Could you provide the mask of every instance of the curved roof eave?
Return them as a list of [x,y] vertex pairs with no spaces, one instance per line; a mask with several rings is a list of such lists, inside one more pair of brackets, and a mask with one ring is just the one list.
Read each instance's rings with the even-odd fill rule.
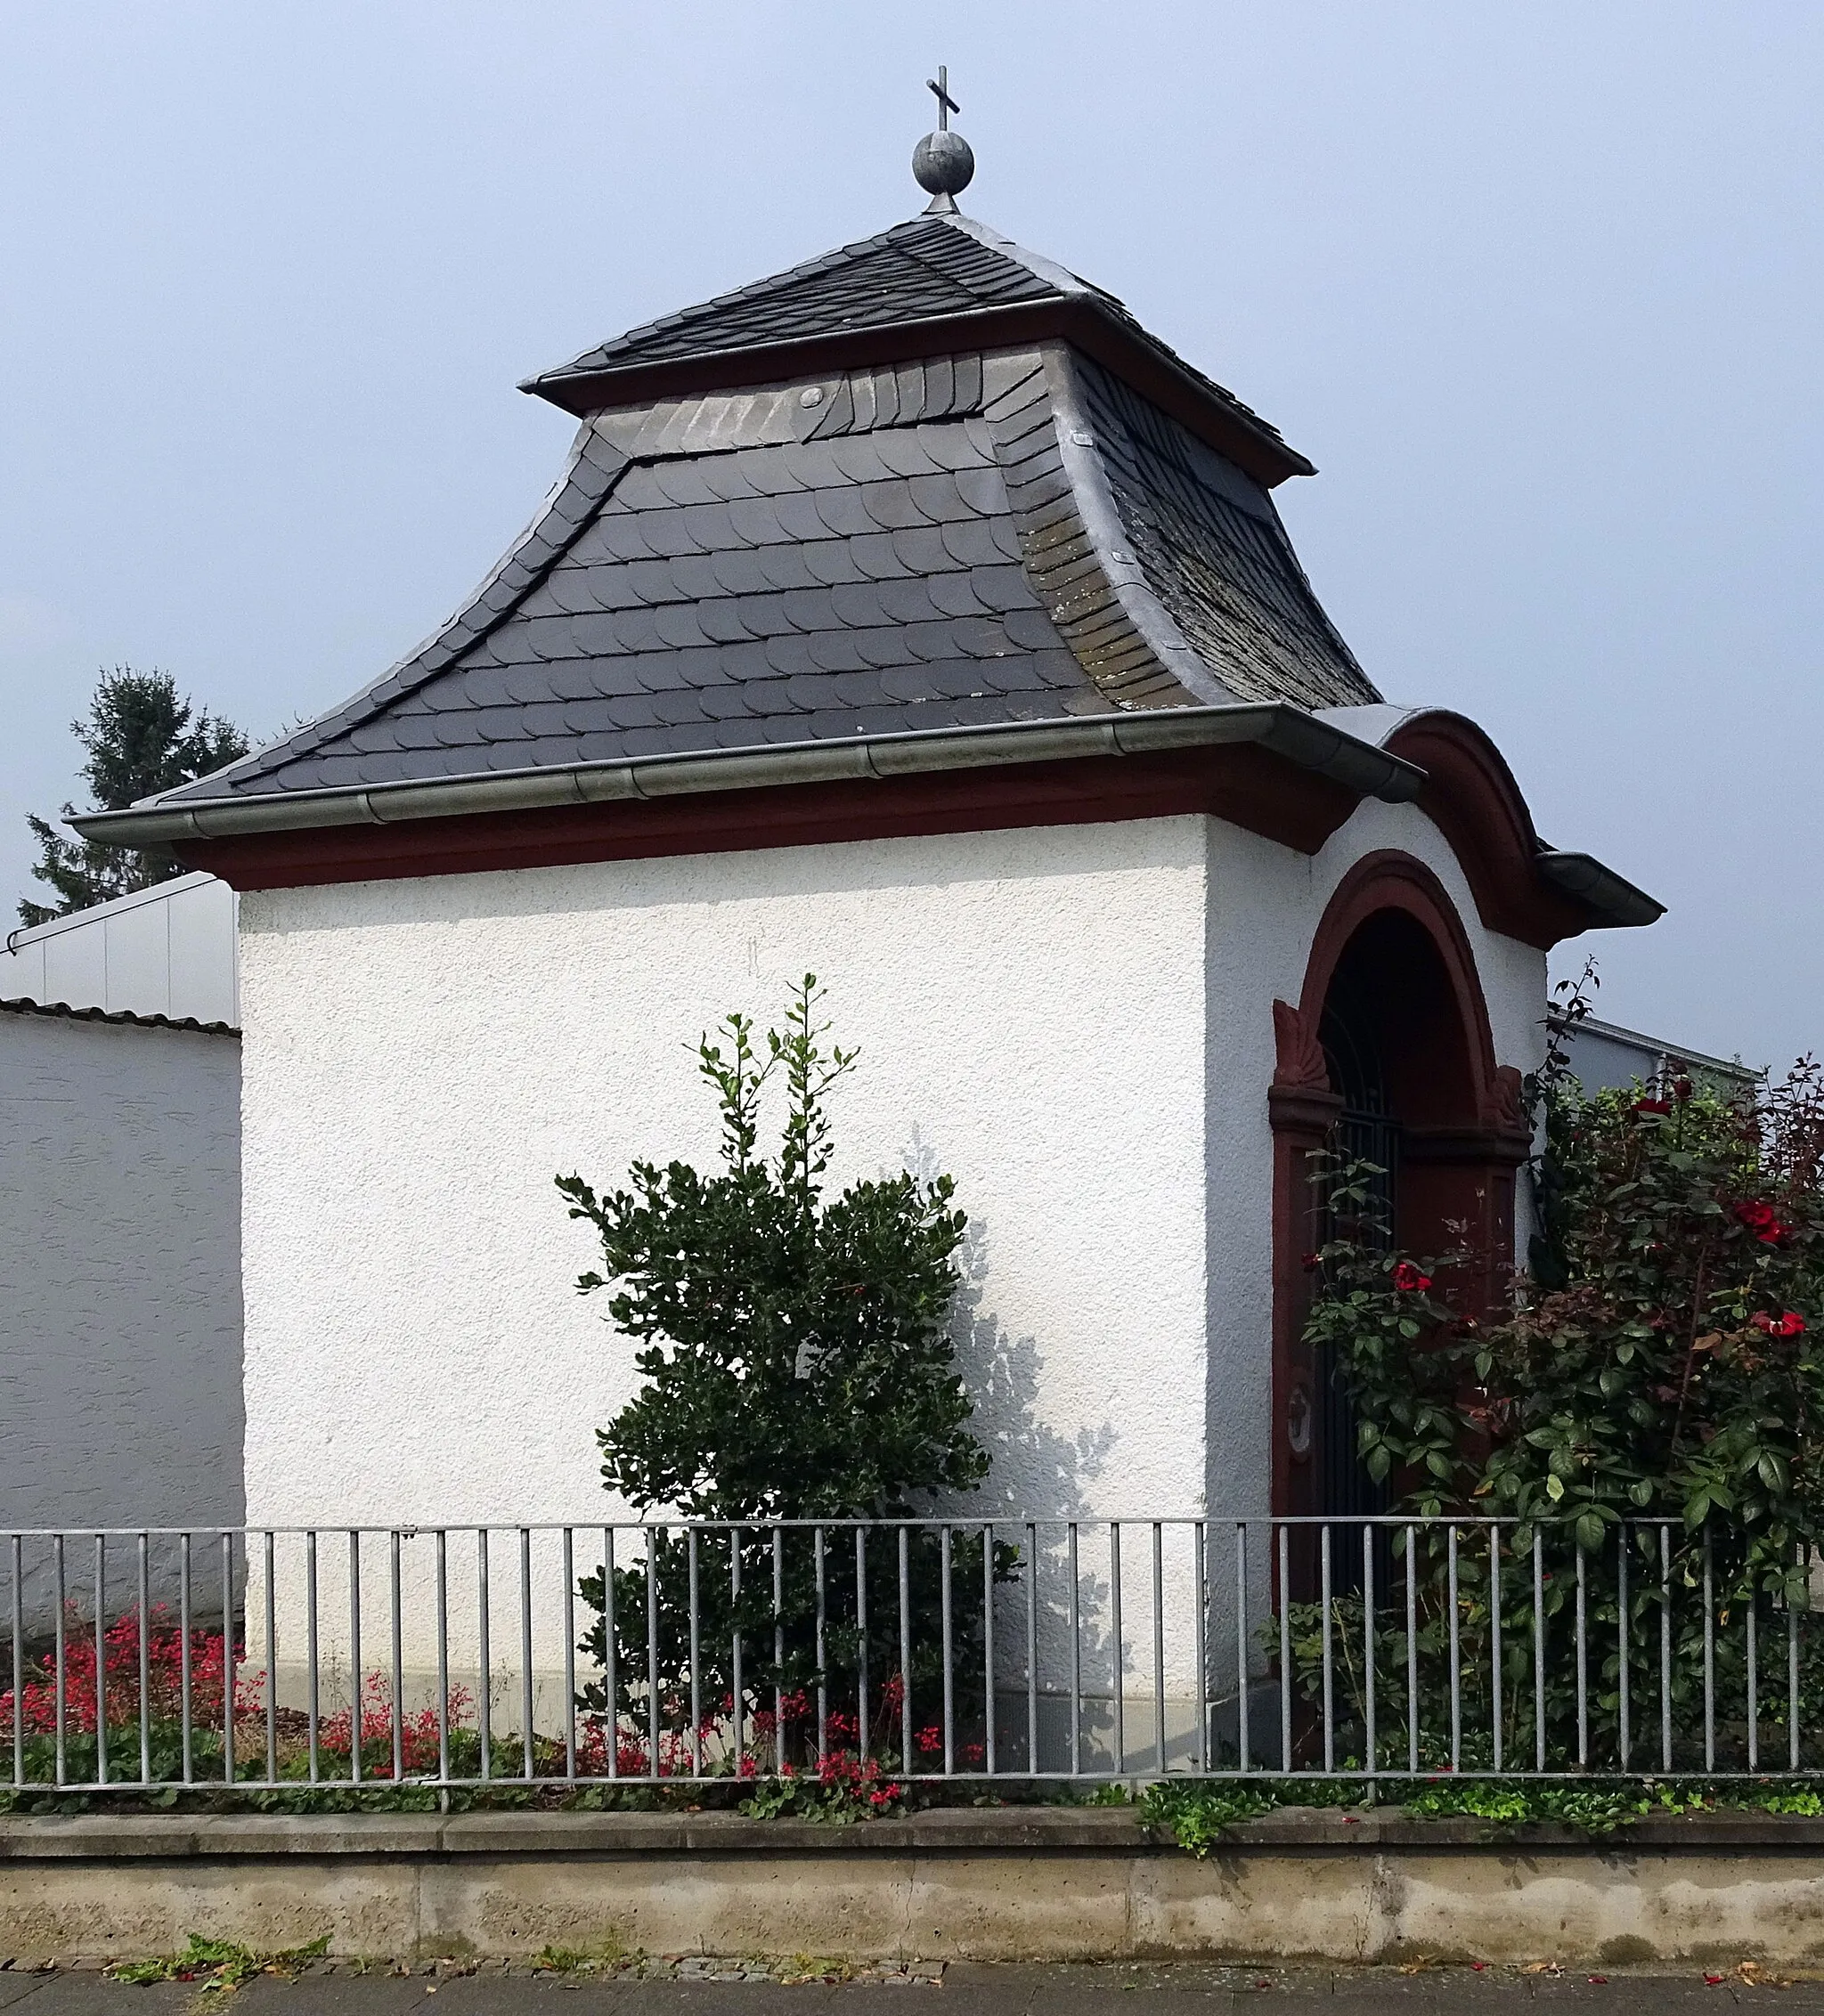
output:
[[1499,748],[1478,722],[1451,709],[1381,704],[1323,709],[1318,718],[1420,767],[1426,779],[1415,800],[1445,833],[1469,877],[1485,923],[1526,942],[1546,947],[1588,929],[1646,927],[1664,915],[1666,906],[1588,853],[1555,848],[1539,836],[1525,798]]

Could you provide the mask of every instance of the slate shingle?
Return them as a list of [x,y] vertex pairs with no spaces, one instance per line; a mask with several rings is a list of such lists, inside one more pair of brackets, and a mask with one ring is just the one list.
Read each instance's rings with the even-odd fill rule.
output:
[[[1288,699],[1312,708],[1377,697],[1313,597],[1265,491],[1117,378],[1064,351],[866,364],[810,385],[683,397],[603,414],[582,430],[566,484],[466,609],[419,653],[311,728],[172,797],[194,801],[965,725],[1020,721],[1234,697]],[[1084,291],[1080,282],[942,219],[923,219],[597,348],[572,369],[588,370]],[[1090,508],[1060,435],[1057,386],[1075,384],[1107,500]],[[1120,584],[1137,569],[1168,622],[1163,642]],[[1117,517],[1122,551],[1106,549]]]

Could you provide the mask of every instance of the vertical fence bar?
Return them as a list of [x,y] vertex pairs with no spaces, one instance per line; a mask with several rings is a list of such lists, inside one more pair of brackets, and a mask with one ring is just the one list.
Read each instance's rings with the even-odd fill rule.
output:
[[[612,1780],[619,1776],[620,1735],[618,1687],[618,1655],[615,1548],[615,1527],[606,1524],[602,1529],[605,1650],[605,1695],[607,1726],[606,1743],[607,1776]],[[737,1651],[735,1672],[737,1703],[739,1697],[739,1666]]]
[[[659,1642],[657,1564],[666,1528],[647,1526],[646,1535],[647,1658],[648,1774],[656,1781],[662,1774],[660,1731]],[[778,1604],[776,1560],[776,1611]]]
[[774,1731],[775,1768],[782,1773],[786,1763],[786,1721],[782,1678],[784,1660],[784,1567],[782,1527],[776,1524],[772,1531],[774,1693],[775,1727]]
[[1323,1768],[1326,1775],[1334,1771],[1334,1677],[1332,1568],[1332,1538],[1331,1524],[1326,1518],[1320,1529],[1322,1636]]
[[[54,1783],[61,1786],[67,1781],[66,1736],[67,1684],[65,1534],[59,1531],[53,1537],[53,1591],[55,1605],[53,1656]],[[185,1779],[189,1779],[188,1760],[189,1742],[187,1684],[189,1664],[185,1662],[186,1689],[184,1729]]]
[[1405,1609],[1407,1659],[1407,1708],[1408,1770],[1414,1775],[1419,1771],[1420,1746],[1420,1699],[1417,1629],[1417,1573],[1415,1527],[1409,1523],[1404,1529],[1406,1560]]
[[1451,1768],[1454,1772],[1461,1768],[1462,1727],[1462,1677],[1459,1530],[1454,1523],[1447,1529],[1447,1597],[1449,1611],[1448,1639]]
[[1194,1634],[1193,1660],[1195,1687],[1195,1720],[1191,1755],[1192,1769],[1201,1775],[1209,1769],[1212,1727],[1212,1702],[1215,1691],[1213,1662],[1209,1641],[1209,1629],[1213,1601],[1210,1579],[1212,1559],[1211,1537],[1214,1528],[1200,1519],[1193,1528],[1194,1595],[1193,1613]]
[[912,1727],[910,1593],[909,1589],[909,1535],[906,1524],[898,1525],[898,1584],[900,1696],[900,1710],[902,1768],[908,1778],[914,1768]]
[[477,1547],[478,1751],[478,1768],[481,1779],[487,1780],[492,1775],[492,1719],[490,1532],[485,1525],[476,1528]]
[[1493,1769],[1499,1774],[1504,1767],[1504,1709],[1502,1631],[1501,1528],[1497,1523],[1491,1521],[1489,1528],[1489,1558],[1492,1745]]
[[1546,1768],[1547,1744],[1546,1648],[1543,1587],[1543,1530],[1535,1524],[1533,1536],[1533,1561],[1534,1703],[1535,1770],[1543,1775]]
[[1282,1746],[1280,1766],[1282,1772],[1291,1773],[1293,1768],[1293,1735],[1292,1673],[1290,1612],[1291,1605],[1289,1529],[1282,1524],[1277,1530],[1278,1577],[1277,1592],[1279,1634],[1279,1675]]
[[[192,1682],[191,1654],[191,1535],[187,1530],[180,1535],[180,1683],[182,1780],[187,1785],[193,1782]],[[61,1668],[62,1664],[61,1622],[61,1539],[60,1535],[58,1560],[59,1564],[59,1779],[61,1783]]]
[[447,1784],[450,1777],[449,1648],[447,1554],[447,1531],[440,1526],[436,1532],[436,1608],[437,1695],[438,1776],[440,1784]]
[[96,1783],[104,1786],[109,1781],[107,1727],[105,1611],[105,1535],[98,1532],[94,1536],[94,1702],[96,1715]]
[[1077,1521],[1071,1521],[1067,1529],[1067,1562],[1069,1580],[1068,1620],[1071,1646],[1070,1775],[1075,1776],[1081,1774],[1081,1714],[1082,1693],[1079,1531]]
[[1703,1595],[1704,1602],[1703,1665],[1705,1766],[1706,1773],[1714,1771],[1715,1734],[1714,1699],[1714,1624],[1715,1619],[1712,1535],[1707,1517],[1703,1531]]
[[1037,1662],[1038,1654],[1038,1557],[1036,1522],[1026,1524],[1027,1551],[1026,1598],[1025,1609],[1026,1654],[1027,1760],[1029,1772],[1036,1776],[1040,1769]]
[[[573,1785],[577,1778],[577,1746],[575,1662],[576,1642],[574,1610],[574,1529],[566,1524],[561,1531],[561,1557],[565,1706],[565,1777]],[[695,1632],[694,1554],[691,1589],[693,1647]]]
[[402,1591],[402,1533],[397,1528],[388,1532],[388,1552],[391,1674],[390,1731],[392,1745],[392,1775],[395,1784],[404,1776],[403,1687]]
[[1110,1522],[1111,1550],[1111,1610],[1113,1726],[1117,1776],[1125,1776],[1127,1750],[1125,1725],[1125,1651],[1122,1600],[1121,1549],[1121,1521]]
[[989,1776],[997,1775],[996,1708],[997,1704],[993,1606],[995,1540],[993,1523],[985,1524],[982,1530],[983,1560],[983,1622],[985,1721],[983,1765]]
[[320,1726],[321,1722],[319,1643],[317,1534],[314,1529],[305,1533],[306,1697],[308,1778],[312,1785],[320,1780]]
[[151,1782],[150,1672],[150,1596],[149,1534],[142,1531],[136,1535],[136,1592],[138,1616],[139,1714],[141,1783],[148,1785]]
[[[1796,1590],[1789,1585],[1787,1598],[1787,1681],[1788,1768],[1796,1773],[1801,1765],[1800,1711],[1800,1608]],[[1802,1541],[1799,1551],[1800,1564],[1799,1588],[1808,1589],[1808,1548]]]
[[700,1612],[698,1533],[694,1523],[687,1532],[687,1571],[688,1589],[691,1741],[691,1768],[694,1778],[703,1776],[703,1711],[700,1644]]
[[[1235,1535],[1235,1588],[1238,1767],[1244,1775],[1250,1770],[1250,1687],[1248,1624],[1248,1557],[1246,1521],[1237,1521]],[[1208,1717],[1204,1703],[1203,1662],[1199,1656],[1199,1753],[1195,1761],[1199,1769],[1207,1768]],[[1199,1614],[1203,1614],[1203,1605],[1200,1599]],[[1200,1574],[1200,1595],[1203,1579]]]
[[[12,1675],[13,1779],[15,1788],[24,1785],[23,1662],[22,1544],[20,1536],[15,1532],[9,1537],[10,1576],[9,1601]],[[145,1630],[145,1604],[142,1597],[140,1606],[142,1644]],[[141,1697],[143,1723],[146,1692],[142,1662]],[[142,1780],[150,1780],[150,1768],[142,1763]],[[141,1536],[142,1560],[143,1557],[144,1536]]]
[[870,1723],[867,1551],[867,1528],[858,1524],[854,1532],[857,1634],[858,1638],[857,1692],[857,1726],[858,1754],[864,1759],[869,1755],[871,1733]]
[[1580,1772],[1588,1768],[1588,1693],[1586,1556],[1581,1540],[1574,1534],[1576,1571],[1575,1613],[1575,1641],[1577,1759]]
[[815,1651],[817,1679],[817,1742],[818,1764],[822,1765],[827,1757],[827,1717],[828,1710],[826,1644],[826,1561],[825,1530],[820,1524],[814,1529],[813,1542],[815,1591]]
[[1618,1527],[1617,1552],[1618,1714],[1618,1752],[1621,1769],[1627,1770],[1632,1749],[1631,1703],[1631,1628],[1628,1579],[1629,1529],[1624,1519]]
[[98,1532],[94,1536],[94,1702],[96,1719],[96,1783],[103,1786],[110,1781],[107,1744],[107,1646],[105,1638],[105,1535]]
[[1152,1572],[1154,1709],[1158,1769],[1162,1775],[1166,1768],[1163,1599],[1162,1525],[1155,1520],[1152,1527]]
[[518,1534],[520,1614],[521,1697],[523,1779],[529,1784],[535,1777],[533,1614],[531,1583],[531,1534],[529,1527],[520,1526]]
[[1374,1572],[1374,1547],[1378,1529],[1370,1522],[1364,1521],[1363,1532],[1364,1766],[1371,1778],[1379,1774],[1378,1759],[1375,1642],[1376,1593]]
[[275,1534],[268,1529],[262,1535],[264,1582],[265,1695],[266,1784],[275,1784],[278,1775],[277,1740],[277,1649],[275,1573],[276,1559]]
[[233,1784],[237,1776],[234,1738],[234,1716],[237,1666],[232,1601],[233,1533],[226,1530],[219,1535],[222,1573],[223,1636],[223,1711],[224,1781]]
[[745,1530],[738,1525],[729,1527],[731,1558],[730,1581],[733,1620],[731,1655],[733,1767],[738,1775],[745,1747],[744,1634],[740,1625],[741,1572],[741,1545]]
[[1744,1621],[1746,1643],[1746,1698],[1747,1763],[1750,1772],[1759,1770],[1759,1756],[1757,1685],[1757,1593],[1751,1582],[1747,1594]]
[[352,1782],[361,1782],[362,1763],[362,1634],[360,1565],[360,1528],[348,1530],[348,1557],[350,1628],[350,1752]]
[[942,1751],[944,1776],[949,1776],[954,1774],[954,1744],[953,1741],[954,1686],[951,1560],[951,1529],[945,1524],[940,1532],[940,1607],[942,1674]]
[[1660,1680],[1662,1769],[1669,1774],[1673,1768],[1672,1600],[1670,1526],[1662,1524],[1659,1530],[1661,1581],[1660,1631]]

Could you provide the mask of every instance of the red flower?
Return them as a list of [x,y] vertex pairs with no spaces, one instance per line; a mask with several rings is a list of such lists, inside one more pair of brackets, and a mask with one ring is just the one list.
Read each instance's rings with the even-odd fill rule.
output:
[[1643,1098],[1634,1102],[1633,1110],[1636,1114],[1660,1116],[1668,1116],[1672,1110],[1670,1101],[1663,1099]]
[[1307,1252],[1302,1256],[1301,1266],[1307,1272],[1316,1272],[1321,1264],[1321,1256],[1315,1252]]
[[1734,1215],[1742,1224],[1754,1232],[1761,1243],[1775,1247],[1785,1244],[1791,1236],[1792,1228],[1781,1222],[1771,1206],[1762,1200],[1749,1200],[1735,1207]]
[[1771,1337],[1791,1337],[1803,1334],[1808,1328],[1804,1319],[1795,1312],[1787,1312],[1777,1317],[1764,1311],[1756,1313],[1751,1319],[1752,1325]]
[[1674,1096],[1680,1102],[1689,1101],[1693,1095],[1693,1083],[1688,1076],[1680,1076],[1674,1080],[1673,1089]]
[[1397,1263],[1392,1271],[1393,1286],[1400,1292],[1421,1292],[1430,1289],[1433,1285],[1432,1278],[1425,1274],[1410,1261],[1402,1260]]

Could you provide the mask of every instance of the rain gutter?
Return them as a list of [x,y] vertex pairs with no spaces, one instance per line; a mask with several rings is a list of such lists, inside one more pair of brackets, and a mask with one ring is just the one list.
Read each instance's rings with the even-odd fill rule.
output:
[[83,837],[110,844],[140,847],[257,833],[488,814],[734,790],[892,777],[967,768],[1055,761],[1240,744],[1258,746],[1362,796],[1401,803],[1415,797],[1424,780],[1424,770],[1284,703],[1163,709],[1143,713],[866,736],[740,750],[512,770],[468,776],[167,803],[152,801],[122,810],[86,814],[67,821]]

